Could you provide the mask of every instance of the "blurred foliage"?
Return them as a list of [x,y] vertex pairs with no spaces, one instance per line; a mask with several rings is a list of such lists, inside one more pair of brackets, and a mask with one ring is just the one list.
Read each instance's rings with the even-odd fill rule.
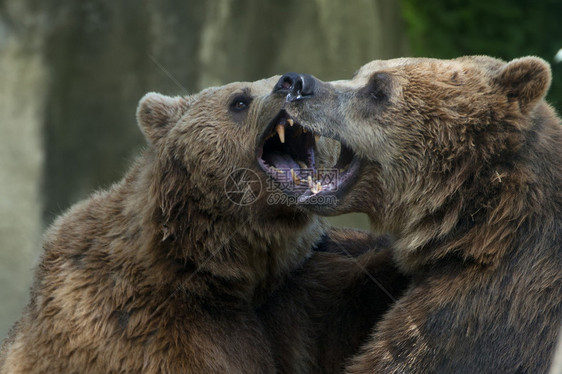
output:
[[562,111],[562,63],[554,63],[553,57],[562,46],[562,0],[474,0],[469,2],[462,0],[402,0],[402,10],[413,55],[440,58],[451,58],[463,55],[476,54],[488,55],[507,60],[527,55],[535,55],[543,58],[552,64],[553,81],[547,100],[557,108],[558,112]]

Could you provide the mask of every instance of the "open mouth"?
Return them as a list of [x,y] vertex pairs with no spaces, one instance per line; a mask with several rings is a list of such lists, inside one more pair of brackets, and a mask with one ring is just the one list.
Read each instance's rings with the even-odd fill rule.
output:
[[341,143],[339,156],[335,165],[324,165],[321,157],[317,159],[318,150],[316,146],[321,136],[302,125],[289,115],[285,110],[281,111],[265,130],[260,139],[257,151],[257,159],[260,166],[265,172],[285,194],[298,197],[297,203],[302,203],[314,196],[338,195],[354,180],[359,168],[359,163],[350,148]]

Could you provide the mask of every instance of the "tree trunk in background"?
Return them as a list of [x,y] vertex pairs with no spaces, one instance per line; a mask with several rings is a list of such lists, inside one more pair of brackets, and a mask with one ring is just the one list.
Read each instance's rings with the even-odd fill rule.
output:
[[[1,244],[0,283],[0,339],[20,313],[27,298],[32,275],[33,258],[40,252],[39,231],[57,215],[96,189],[105,187],[118,180],[144,143],[135,121],[136,104],[145,92],[156,91],[171,95],[187,94],[212,85],[220,85],[230,81],[253,80],[290,71],[311,73],[324,80],[349,78],[360,65],[374,58],[388,58],[406,54],[403,28],[397,0],[360,0],[350,3],[333,0],[285,1],[266,2],[259,0],[165,1],[111,0],[65,1],[0,0],[0,78],[2,88],[0,102],[0,163]],[[347,225],[364,226],[366,220],[346,217],[335,221]],[[41,185],[41,200],[37,187]]]
[[397,0],[356,1],[351,4],[333,0],[286,1],[266,2],[259,0],[232,1],[219,0],[209,2],[201,35],[202,43],[199,52],[200,67],[198,88],[215,85],[234,80],[252,80],[289,71],[311,73],[323,80],[328,80],[349,78],[364,63],[376,58],[388,58],[406,54],[403,26]]
[[41,20],[23,5],[14,1],[12,15],[20,18],[20,22],[15,22],[14,18],[6,16],[6,4],[0,3],[0,340],[4,337],[11,325],[20,313],[27,300],[32,278],[32,268],[39,250],[39,240],[41,232],[41,204],[39,196],[39,182],[41,177],[43,161],[43,145],[41,134],[44,113],[43,106],[45,93],[46,73],[44,62],[41,53]]

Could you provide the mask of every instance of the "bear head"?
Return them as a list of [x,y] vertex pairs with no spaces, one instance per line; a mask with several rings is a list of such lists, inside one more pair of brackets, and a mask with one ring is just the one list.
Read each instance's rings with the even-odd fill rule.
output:
[[[309,209],[322,214],[331,214],[353,211],[367,212],[375,229],[392,233],[399,239],[397,245],[403,254],[423,251],[424,247],[467,231],[484,222],[489,226],[498,220],[519,222],[524,215],[525,203],[514,198],[518,189],[525,189],[536,177],[522,161],[526,156],[526,147],[546,118],[556,118],[551,109],[543,100],[551,82],[550,66],[540,58],[526,57],[507,62],[484,56],[470,56],[449,60],[418,58],[403,58],[385,61],[373,61],[360,68],[351,80],[326,83],[315,81],[323,93],[316,98],[286,109],[310,131],[340,140],[343,148],[354,152],[347,160],[360,159],[360,170],[354,169],[345,178],[353,181],[336,206],[308,205]],[[496,230],[493,235],[481,234],[478,240],[497,241],[513,227]],[[467,257],[490,263],[497,254],[483,253],[462,253]],[[447,250],[452,252],[463,240],[459,240]],[[484,248],[487,243],[479,243],[477,247]]]
[[[332,158],[333,149],[322,145],[329,144],[329,140],[316,139],[310,134],[303,133],[301,126],[289,120],[283,108],[286,104],[286,95],[273,89],[280,77],[274,77],[253,82],[238,82],[206,89],[193,95],[182,97],[170,97],[155,93],[147,93],[140,101],[137,112],[138,123],[148,142],[148,148],[141,162],[143,176],[138,190],[147,190],[150,197],[146,202],[150,224],[157,233],[156,238],[176,257],[185,257],[186,247],[190,258],[203,259],[227,244],[235,242],[241,247],[269,249],[271,257],[276,247],[285,253],[279,256],[292,256],[286,251],[309,251],[320,236],[324,226],[323,220],[290,201],[279,199],[285,186],[261,171],[281,168],[288,175],[297,162],[310,169]],[[307,147],[303,153],[295,153],[295,144]],[[263,148],[275,150],[264,159]],[[295,253],[296,261],[303,256]],[[285,260],[278,258],[280,265]]]

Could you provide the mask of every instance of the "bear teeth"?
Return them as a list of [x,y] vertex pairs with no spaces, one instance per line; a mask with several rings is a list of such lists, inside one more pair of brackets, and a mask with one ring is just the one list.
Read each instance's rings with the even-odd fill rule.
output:
[[316,194],[322,191],[323,189],[323,188],[320,182],[315,182],[317,183],[312,183],[312,186],[310,186],[310,189],[313,194]]
[[281,142],[281,143],[285,143],[285,135],[284,126],[280,124],[278,124],[275,129],[275,130],[277,133]]
[[297,160],[297,164],[298,164],[300,168],[305,169],[309,168],[308,167],[303,161]]
[[[328,184],[330,185],[323,186],[321,182],[319,181],[313,181],[312,177],[309,175],[307,178],[307,183],[310,190],[314,195],[319,193],[323,191],[326,187],[328,190],[332,190],[335,187],[333,183]],[[299,184],[303,181],[301,180],[297,177]],[[291,168],[291,173],[293,176],[293,172]]]
[[293,119],[289,118],[288,120],[287,118],[287,124],[288,122],[291,127],[292,127],[294,123]]
[[300,185],[301,181],[301,180],[296,174],[293,169],[290,169],[290,174],[291,172],[292,179],[295,184],[296,185]]

